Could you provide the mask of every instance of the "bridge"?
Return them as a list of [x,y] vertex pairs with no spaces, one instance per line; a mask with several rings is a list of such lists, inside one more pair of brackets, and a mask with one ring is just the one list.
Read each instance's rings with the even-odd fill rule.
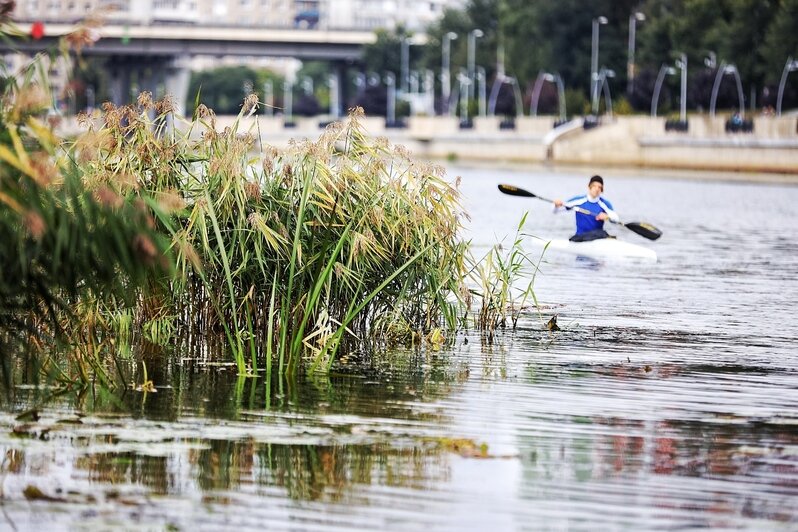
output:
[[[159,84],[175,98],[179,109],[185,111],[190,76],[189,59],[194,56],[290,57],[302,60],[322,60],[331,62],[340,87],[344,87],[343,81],[346,68],[358,62],[364,45],[376,41],[375,33],[368,31],[332,30],[193,25],[131,25],[109,24],[93,30],[96,41],[82,49],[83,56],[107,57],[106,66],[110,74],[112,101],[117,105],[129,103],[134,79],[139,90],[147,90],[158,96]],[[29,54],[56,49],[61,38],[75,31],[77,25],[53,23],[46,25],[46,34],[39,39],[0,39],[0,53],[6,53],[15,51]],[[21,28],[26,28],[32,21],[16,21]],[[343,105],[345,98],[339,98]]]
[[[376,40],[374,32],[335,30],[310,30],[279,28],[261,28],[232,26],[180,25],[156,25],[140,26],[106,25],[97,29],[99,39],[91,46],[83,49],[84,55],[121,56],[172,56],[183,55],[285,57],[309,60],[319,60],[355,62],[359,59],[363,46]],[[0,40],[0,51],[7,52],[14,50],[31,53],[52,49],[60,38],[74,32],[77,25],[57,24],[46,24],[46,34],[39,40]],[[31,21],[18,21],[19,26],[25,28]]]

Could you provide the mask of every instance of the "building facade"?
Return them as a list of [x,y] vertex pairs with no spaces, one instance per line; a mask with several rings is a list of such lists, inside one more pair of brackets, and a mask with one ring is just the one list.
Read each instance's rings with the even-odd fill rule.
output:
[[446,8],[463,6],[466,0],[18,0],[14,15],[15,19],[23,23],[37,21],[54,23],[77,22],[89,16],[98,16],[110,23],[137,25],[166,24],[180,24],[277,28],[291,28],[331,30],[361,30],[394,29],[400,26],[414,32],[423,32],[428,25],[438,19]]

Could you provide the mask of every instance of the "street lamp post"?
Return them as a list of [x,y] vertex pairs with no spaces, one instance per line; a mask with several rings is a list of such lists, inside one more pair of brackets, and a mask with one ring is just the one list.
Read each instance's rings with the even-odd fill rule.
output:
[[274,108],[274,99],[273,82],[270,80],[265,81],[263,86],[264,98],[264,112],[266,116],[273,116]]
[[469,82],[468,87],[468,100],[473,99],[474,95],[475,75],[475,57],[476,39],[484,36],[484,33],[479,29],[475,29],[468,33],[468,49],[467,51],[468,55],[467,59],[468,73],[468,78]]
[[410,43],[408,37],[403,36],[401,40],[401,57],[400,86],[401,93],[403,94],[407,93],[408,87],[409,63],[409,51]]
[[792,59],[792,57],[788,57],[787,61],[785,64],[779,86],[777,100],[777,104],[776,115],[781,117],[783,94],[787,78],[790,72],[798,70],[798,61]]
[[387,95],[386,124],[389,128],[395,126],[396,118],[395,109],[396,111],[396,96],[395,83],[396,81],[395,74],[391,72],[386,72],[385,77],[385,81],[387,89]]
[[558,94],[559,116],[559,121],[565,121],[566,115],[564,84],[559,74],[553,74],[545,72],[540,72],[533,87],[530,110],[530,116],[537,116],[537,110],[543,83],[548,82],[556,84]]
[[595,100],[597,97],[598,66],[599,38],[599,26],[607,24],[608,20],[603,15],[592,19],[592,33],[591,56],[591,80],[590,89],[591,98]]
[[486,72],[484,68],[480,66],[476,68],[476,79],[478,83],[479,87],[478,104],[479,116],[483,117],[486,116],[487,107],[486,102]]
[[284,127],[293,127],[294,125],[292,118],[292,106],[293,86],[293,82],[290,80],[286,80],[283,86],[284,92]]
[[614,78],[616,74],[614,70],[610,69],[602,68],[600,74],[600,81],[605,97],[605,105],[607,113],[611,119],[613,115],[613,111],[611,95],[609,84],[607,80],[609,78]]
[[738,70],[734,64],[725,65],[727,64],[722,63],[716,75],[711,95],[710,108],[710,117],[714,118],[715,114],[717,97],[720,84],[724,75],[731,74],[735,76],[738,94],[739,110],[740,117],[744,117],[744,99],[741,81]]
[[537,116],[537,112],[540,94],[544,82],[555,82],[555,78],[553,74],[540,71],[534,84],[531,98],[530,115],[534,117]]
[[636,28],[636,22],[641,22],[645,20],[645,15],[641,12],[635,12],[630,15],[629,20],[628,56],[627,75],[627,94],[632,94],[634,90],[635,64],[635,50]]
[[434,116],[434,101],[435,75],[433,70],[429,69],[425,69],[424,74],[424,99],[426,102],[426,111],[429,116]]
[[688,62],[686,54],[681,53],[679,58],[674,65],[681,70],[681,80],[680,103],[680,121],[685,124],[686,121],[686,107],[687,85],[687,66]]
[[328,78],[328,82],[330,89],[330,114],[333,120],[337,120],[340,116],[340,90],[338,77],[334,74],[330,74]]
[[451,41],[458,38],[457,33],[449,32],[444,35],[442,41],[442,62],[441,79],[442,113],[444,114],[448,113],[450,107],[449,102],[451,91],[450,55],[451,45]]
[[657,111],[659,96],[665,75],[676,75],[676,70],[666,64],[662,64],[657,78],[655,83],[651,105],[651,117],[657,117]]
[[[613,70],[602,67],[597,76],[597,80],[596,93],[597,95],[603,91],[605,96],[605,105],[607,112],[610,117],[612,116],[612,107],[611,98],[607,82],[607,78],[615,78],[615,71]],[[593,113],[594,116],[598,116],[599,112],[599,98],[594,98]]]
[[469,127],[470,123],[468,112],[468,96],[470,81],[466,72],[461,71],[458,75],[460,102],[460,127],[462,128]]

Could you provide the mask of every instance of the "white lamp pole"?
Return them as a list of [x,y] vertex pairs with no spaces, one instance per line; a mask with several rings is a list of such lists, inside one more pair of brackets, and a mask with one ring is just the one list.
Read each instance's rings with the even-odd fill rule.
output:
[[627,93],[632,94],[634,90],[635,64],[635,50],[636,28],[636,24],[639,20],[641,22],[645,20],[645,15],[640,12],[635,12],[630,15],[629,20],[628,58],[627,73]]
[[479,85],[479,91],[478,104],[479,116],[482,117],[486,116],[487,109],[486,100],[486,72],[484,68],[480,66],[476,68],[476,78]]
[[688,62],[686,54],[681,53],[679,58],[676,62],[676,67],[681,70],[681,81],[680,104],[680,121],[684,123],[686,120],[686,107],[687,85],[687,66]]
[[408,37],[402,37],[401,44],[401,58],[400,85],[401,93],[403,94],[407,93],[408,87],[409,63],[409,49],[410,45]]
[[666,75],[675,75],[676,71],[673,67],[669,67],[667,64],[663,64],[660,69],[654,88],[651,105],[651,117],[657,117],[657,111],[659,96],[664,79]]
[[593,100],[597,99],[597,92],[596,90],[598,78],[599,32],[599,26],[602,25],[607,24],[608,20],[605,16],[600,16],[593,19],[592,24],[591,66],[591,76],[590,93]]
[[292,123],[292,105],[293,87],[293,83],[290,79],[284,82],[284,123]]
[[449,110],[449,103],[451,92],[451,80],[450,63],[451,41],[457,39],[457,34],[453,32],[447,32],[442,39],[442,59],[441,82],[442,114],[447,114]]
[[396,83],[395,75],[391,72],[386,72],[385,77],[385,81],[387,88],[387,124],[392,125],[396,122],[396,116],[395,112],[396,108],[396,96],[395,81]]
[[270,80],[265,81],[263,86],[264,98],[264,112],[266,116],[273,116],[274,108],[274,97],[273,82]]
[[467,60],[469,85],[468,86],[468,99],[470,100],[474,98],[475,72],[475,58],[476,38],[484,37],[484,33],[479,29],[475,29],[468,33],[468,56]]
[[781,116],[783,95],[784,90],[787,78],[790,72],[798,70],[798,61],[792,59],[792,57],[788,57],[787,61],[785,64],[779,86],[777,100],[777,105],[776,112],[777,116]]

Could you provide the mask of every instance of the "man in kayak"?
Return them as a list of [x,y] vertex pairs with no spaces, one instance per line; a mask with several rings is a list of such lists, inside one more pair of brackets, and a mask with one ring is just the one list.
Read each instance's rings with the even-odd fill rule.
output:
[[559,212],[565,209],[571,209],[575,207],[590,211],[591,215],[576,211],[576,232],[569,240],[575,242],[582,242],[611,237],[603,228],[604,221],[608,219],[615,222],[619,222],[619,217],[608,200],[601,196],[603,189],[603,178],[597,175],[590,177],[587,194],[576,196],[564,202],[558,199],[554,200],[555,212]]

